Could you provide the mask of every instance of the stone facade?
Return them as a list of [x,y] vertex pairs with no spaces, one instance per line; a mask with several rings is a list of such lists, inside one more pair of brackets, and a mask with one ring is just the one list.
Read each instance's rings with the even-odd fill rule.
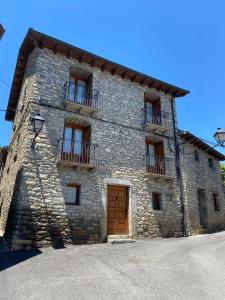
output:
[[[186,216],[187,230],[190,235],[202,233],[215,230],[221,230],[225,228],[225,197],[221,174],[220,165],[219,161],[212,156],[206,153],[198,147],[188,142],[181,141],[182,147],[181,146],[182,156],[181,164],[182,176]],[[217,212],[215,209],[213,194],[217,195],[219,205],[219,209]],[[209,159],[212,159],[212,165],[209,167]],[[201,198],[199,192],[203,193]],[[201,213],[202,215],[202,223],[201,220]]]
[[[29,56],[18,103],[7,159],[1,184],[1,228],[12,250],[50,245],[56,247],[71,243],[93,243],[105,241],[107,237],[107,185],[120,185],[128,187],[128,220],[129,234],[134,238],[147,238],[177,236],[182,236],[182,216],[180,187],[176,172],[175,145],[173,123],[172,104],[175,111],[175,103],[171,95],[121,77],[102,70],[48,49],[35,47]],[[90,142],[96,146],[97,164],[94,168],[60,164],[61,139],[63,138],[64,127],[66,122],[77,124],[91,128]],[[180,157],[182,161],[185,201],[188,211],[187,217],[190,234],[198,232],[199,226],[198,209],[194,197],[196,188],[206,186],[206,180],[210,180],[210,189],[222,193],[222,186],[217,161],[215,161],[217,178],[216,180],[213,172],[204,167],[205,175],[202,175],[203,184],[198,176],[200,171],[191,157],[185,154]],[[99,91],[99,106],[97,112],[90,114],[65,108],[65,84],[69,79],[71,71],[91,75],[93,88]],[[143,128],[144,112],[144,94],[160,98],[162,110],[168,113],[168,129],[164,134]],[[164,154],[168,159],[170,167],[170,176],[157,176],[146,172],[146,142],[148,138],[163,142]],[[80,205],[65,205],[67,194],[67,184],[75,183],[80,186]],[[30,149],[34,135],[31,124],[31,119],[38,112],[45,120],[44,126],[36,140],[34,149]],[[210,203],[210,226],[223,221],[225,207],[224,198],[221,193],[221,220],[218,219]],[[154,210],[152,203],[152,192],[160,193],[161,210]],[[202,156],[206,160],[206,156],[203,152]],[[187,160],[191,158],[191,166]],[[196,176],[198,180],[192,180]]]

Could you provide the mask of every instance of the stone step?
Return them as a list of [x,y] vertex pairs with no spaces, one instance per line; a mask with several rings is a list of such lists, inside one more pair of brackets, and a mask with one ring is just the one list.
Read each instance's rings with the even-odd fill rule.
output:
[[4,237],[2,236],[0,236],[0,253],[7,252],[9,251],[9,249],[6,242]]
[[133,239],[132,240],[132,235],[108,235],[107,238],[107,242],[113,244],[129,243],[133,243],[137,241]]

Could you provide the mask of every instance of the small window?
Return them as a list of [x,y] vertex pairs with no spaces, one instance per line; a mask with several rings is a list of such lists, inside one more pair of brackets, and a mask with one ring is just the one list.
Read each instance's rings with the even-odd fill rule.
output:
[[210,168],[214,168],[213,161],[213,159],[209,158],[208,159],[208,163]]
[[20,134],[18,134],[17,141],[17,146],[19,144],[20,136]]
[[194,151],[195,161],[199,161],[199,152],[196,150]]
[[161,207],[161,194],[159,193],[153,192],[152,195],[152,202],[153,210],[159,210],[163,209]]
[[67,184],[66,195],[66,199],[65,204],[70,205],[79,205],[80,203],[80,186],[76,184]]
[[218,195],[217,193],[213,193],[213,198],[215,211],[220,211],[220,207]]
[[14,162],[18,161],[17,160],[17,155],[15,155],[14,158]]

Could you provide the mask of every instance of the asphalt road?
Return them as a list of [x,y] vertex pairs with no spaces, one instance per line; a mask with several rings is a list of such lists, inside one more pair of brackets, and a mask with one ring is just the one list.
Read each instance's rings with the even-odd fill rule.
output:
[[54,300],[61,299],[140,299],[208,299],[225,300],[225,231],[214,234],[175,239],[176,238],[139,241],[131,244],[107,244],[71,246],[65,249],[56,250],[51,248],[41,249],[41,251],[17,252],[0,254],[0,299],[50,299]]

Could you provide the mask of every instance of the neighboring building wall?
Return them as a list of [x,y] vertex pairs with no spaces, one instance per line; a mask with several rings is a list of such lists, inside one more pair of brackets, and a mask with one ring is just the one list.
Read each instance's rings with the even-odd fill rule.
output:
[[[181,158],[181,165],[186,213],[186,221],[188,226],[188,232],[190,235],[204,232],[204,230],[210,230],[225,229],[225,200],[224,189],[223,187],[219,161],[205,152],[186,141],[181,140],[181,145],[183,142]],[[200,215],[198,195],[198,190],[204,192],[205,196],[205,209],[203,206],[203,218],[205,222],[205,226],[200,224]],[[217,194],[220,205],[220,211],[215,211],[213,196],[213,193]],[[195,160],[194,151],[197,151],[199,155],[199,161]],[[211,158],[213,161],[213,168],[209,167],[208,159]],[[204,199],[201,200],[204,207]]]
[[[46,49],[35,49],[29,58],[33,75],[25,77],[24,84],[29,80],[33,80],[29,87],[33,95],[26,96],[30,103],[29,110],[31,116],[40,111],[41,116],[46,120],[43,130],[37,139],[34,152],[29,148],[33,135],[28,116],[21,132],[22,137],[18,143],[18,154],[17,167],[7,174],[6,170],[12,163],[14,153],[8,158],[4,176],[4,181],[1,186],[3,192],[4,206],[8,208],[16,178],[19,171],[19,180],[13,196],[6,231],[6,236],[10,242],[13,250],[22,247],[52,245],[56,246],[70,243],[97,242],[106,238],[106,194],[107,184],[117,184],[129,186],[129,233],[133,236],[139,238],[149,238],[163,236],[182,236],[180,198],[175,172],[173,129],[168,132],[168,137],[160,137],[164,142],[164,148],[165,156],[170,158],[175,179],[154,179],[154,176],[146,176],[145,165],[145,138],[151,134],[143,130],[144,92],[149,91],[146,87],[122,78],[78,62]],[[91,142],[98,145],[98,155],[99,159],[97,167],[91,170],[57,165],[59,142],[62,137],[65,121],[91,126]],[[77,67],[93,73],[93,88],[100,91],[100,108],[95,116],[84,116],[74,112],[66,111],[63,106],[64,94],[64,84],[69,78],[71,66],[75,71]],[[81,184],[80,206],[65,205],[65,190],[67,183],[74,183]],[[156,211],[152,209],[152,192],[161,192],[163,211]],[[161,96],[161,109],[170,113],[172,123],[170,96],[153,90]],[[3,228],[6,220],[7,209],[3,209]],[[18,119],[13,123],[18,127]],[[19,108],[23,100],[20,99]]]

